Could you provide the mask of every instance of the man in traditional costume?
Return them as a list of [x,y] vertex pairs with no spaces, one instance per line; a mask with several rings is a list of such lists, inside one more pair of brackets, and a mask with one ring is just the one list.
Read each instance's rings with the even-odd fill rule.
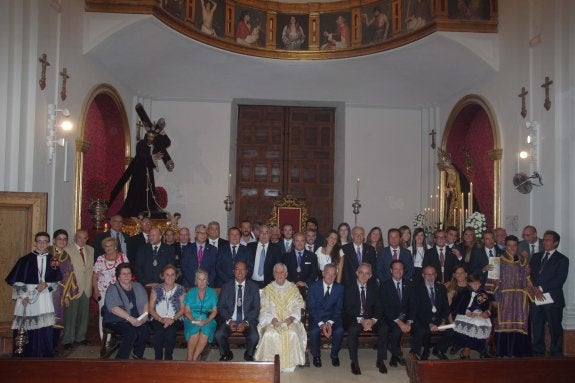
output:
[[45,232],[40,232],[35,235],[35,244],[36,248],[33,252],[21,257],[5,279],[8,284],[13,288],[13,298],[16,302],[12,326],[14,343],[13,344],[13,355],[27,357],[54,357],[54,329],[55,317],[52,293],[57,287],[62,278],[58,262],[47,250],[50,243],[50,235]]
[[307,334],[301,321],[301,310],[306,306],[297,286],[287,280],[287,267],[282,263],[277,263],[273,269],[274,281],[269,284],[262,290],[260,314],[258,328],[260,340],[254,357],[255,361],[273,361],[275,355],[280,354],[280,367],[283,372],[294,372],[295,366],[305,364],[305,353],[307,341]]

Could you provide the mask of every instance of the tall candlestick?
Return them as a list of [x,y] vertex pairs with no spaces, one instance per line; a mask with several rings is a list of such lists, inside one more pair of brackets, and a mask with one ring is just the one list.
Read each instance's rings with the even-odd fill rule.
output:
[[470,187],[469,204],[469,210],[470,214],[473,214],[473,184],[474,183],[470,182]]
[[232,177],[231,173],[229,173],[228,182],[228,195],[231,195],[231,175]]
[[439,223],[441,221],[439,203],[439,196],[437,193],[435,196],[436,201],[435,202],[436,219],[434,223],[434,227],[436,227],[435,225]]
[[357,178],[356,189],[356,200],[359,200],[359,196],[360,182],[360,178]]

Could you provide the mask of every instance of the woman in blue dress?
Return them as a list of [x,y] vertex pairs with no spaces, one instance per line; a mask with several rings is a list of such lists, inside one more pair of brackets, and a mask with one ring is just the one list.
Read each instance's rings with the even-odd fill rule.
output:
[[208,342],[212,342],[216,328],[216,323],[215,318],[217,314],[217,295],[214,289],[207,287],[208,281],[208,273],[201,269],[197,269],[195,276],[195,281],[196,287],[192,288],[187,294],[184,301],[185,310],[184,313],[185,318],[184,323],[184,334],[187,341],[187,360],[198,360]]

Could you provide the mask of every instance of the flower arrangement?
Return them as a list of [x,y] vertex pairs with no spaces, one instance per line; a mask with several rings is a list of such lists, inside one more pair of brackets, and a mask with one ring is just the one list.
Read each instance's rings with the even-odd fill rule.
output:
[[428,238],[432,238],[432,236],[434,229],[432,225],[430,224],[428,214],[425,213],[427,212],[419,212],[415,217],[413,223],[413,228],[423,228],[425,232],[426,237]]
[[478,239],[482,238],[483,233],[487,230],[486,218],[484,214],[477,212],[472,213],[465,221],[465,227],[471,227],[474,229],[476,238]]

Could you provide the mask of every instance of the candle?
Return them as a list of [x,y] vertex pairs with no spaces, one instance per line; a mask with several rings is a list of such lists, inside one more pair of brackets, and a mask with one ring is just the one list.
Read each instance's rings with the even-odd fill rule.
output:
[[228,195],[231,195],[231,173],[229,173],[228,182]]
[[459,208],[459,228],[462,229],[463,227],[464,220],[463,217],[463,208]]
[[439,196],[437,193],[435,196],[436,201],[435,202],[436,219],[435,223],[439,223],[441,221],[440,214],[439,197]]
[[359,200],[359,196],[360,182],[360,178],[357,178],[356,189],[356,200]]
[[470,182],[470,189],[469,202],[468,206],[470,214],[473,214],[473,184],[474,183]]

